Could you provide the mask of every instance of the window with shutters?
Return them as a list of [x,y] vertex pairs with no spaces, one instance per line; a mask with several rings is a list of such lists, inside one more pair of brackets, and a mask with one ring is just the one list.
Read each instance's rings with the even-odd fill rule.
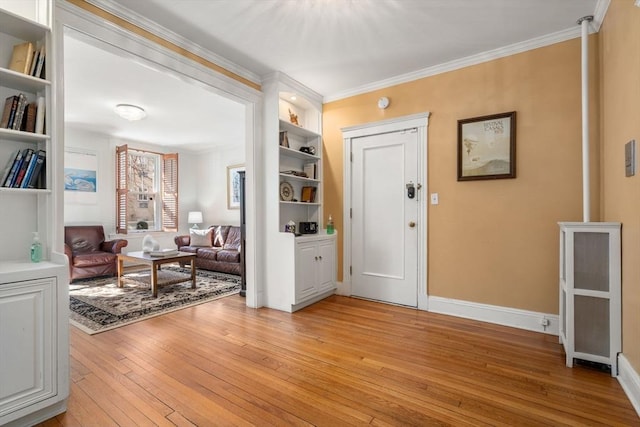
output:
[[121,234],[138,231],[177,231],[178,187],[177,154],[163,154],[129,148],[125,145],[116,147],[116,175],[117,179],[116,194],[117,203],[116,222],[117,232]]

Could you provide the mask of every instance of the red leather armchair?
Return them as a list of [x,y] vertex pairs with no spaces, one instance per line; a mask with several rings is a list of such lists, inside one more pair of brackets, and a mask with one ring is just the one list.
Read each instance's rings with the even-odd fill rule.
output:
[[123,239],[117,239],[110,241],[105,241],[105,237],[103,227],[99,225],[90,225],[88,226],[65,226],[65,241],[64,250],[69,260],[70,278],[73,281],[78,279],[102,276],[114,276],[117,272],[117,254],[120,253],[122,248],[127,246],[128,241]]

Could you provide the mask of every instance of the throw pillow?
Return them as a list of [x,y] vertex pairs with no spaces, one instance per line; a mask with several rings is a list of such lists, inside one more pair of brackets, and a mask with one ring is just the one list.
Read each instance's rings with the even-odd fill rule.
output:
[[194,229],[190,229],[190,246],[207,247],[212,247],[212,239],[211,237],[212,233],[212,229],[208,228],[210,229],[204,230]]

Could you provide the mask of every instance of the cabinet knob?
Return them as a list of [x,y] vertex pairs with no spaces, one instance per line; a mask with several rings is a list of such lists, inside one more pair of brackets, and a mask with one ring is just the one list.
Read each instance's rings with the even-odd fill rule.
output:
[[318,260],[322,260],[322,256],[317,257],[320,259]]
[[318,261],[318,256],[315,256],[315,260]]

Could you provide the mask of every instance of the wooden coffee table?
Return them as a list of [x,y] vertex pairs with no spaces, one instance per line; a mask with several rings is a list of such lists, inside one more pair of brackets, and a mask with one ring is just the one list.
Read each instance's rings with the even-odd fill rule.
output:
[[[130,261],[139,264],[149,265],[151,268],[151,288],[154,299],[157,297],[158,289],[158,272],[160,265],[168,263],[181,262],[190,261],[191,271],[190,279],[192,282],[192,289],[196,289],[196,275],[195,260],[196,256],[194,253],[180,252],[176,255],[172,256],[153,257],[148,254],[141,251],[131,252],[125,254],[118,254],[117,275],[118,279],[117,283],[120,289],[123,285],[121,278],[124,273],[124,261]],[[184,281],[188,281],[190,277],[185,277]]]

